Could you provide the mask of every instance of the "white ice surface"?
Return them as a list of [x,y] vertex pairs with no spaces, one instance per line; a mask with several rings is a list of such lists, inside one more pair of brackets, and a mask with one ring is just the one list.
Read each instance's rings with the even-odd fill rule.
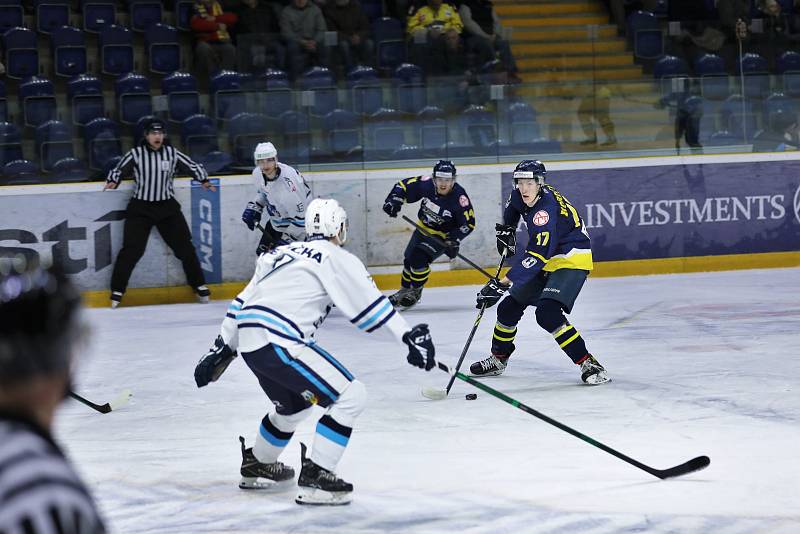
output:
[[[536,324],[531,309],[521,322],[516,351],[504,376],[486,379],[486,384],[652,467],[667,468],[704,453],[712,458],[709,469],[665,482],[481,391],[476,401],[465,401],[464,394],[477,390],[459,380],[446,401],[428,401],[419,394],[422,385],[444,387],[448,376],[435,370],[427,374],[406,364],[405,351],[386,334],[363,334],[336,312],[324,324],[318,340],[367,385],[370,396],[338,471],[356,487],[352,505],[338,508],[297,506],[292,492],[269,494],[238,490],[239,434],[251,443],[269,403],[243,361],[237,358],[220,380],[199,391],[193,381],[193,367],[215,338],[228,302],[89,310],[94,338],[76,378],[76,390],[98,403],[109,400],[125,387],[134,390],[133,400],[118,412],[102,415],[69,400],[60,411],[55,433],[92,488],[114,532],[458,532],[462,533],[531,532],[638,532],[800,533],[800,396],[796,380],[800,377],[800,268],[588,280],[571,318],[614,381],[596,388],[579,385],[579,371]],[[405,314],[410,323],[429,323],[440,360],[454,366],[475,318],[474,287],[426,288],[421,304]],[[496,310],[487,311],[463,366],[487,354]],[[303,423],[281,459],[299,470],[299,440],[311,441],[317,416]]]

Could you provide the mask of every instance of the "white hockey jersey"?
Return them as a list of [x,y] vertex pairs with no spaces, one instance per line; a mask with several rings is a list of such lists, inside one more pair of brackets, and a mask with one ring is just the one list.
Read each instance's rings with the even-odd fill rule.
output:
[[334,305],[358,328],[370,333],[382,327],[388,328],[400,342],[410,327],[406,320],[397,313],[387,298],[380,293],[363,264],[357,257],[327,240],[313,240],[308,242],[297,242],[277,247],[257,259],[255,273],[246,288],[231,302],[222,325],[222,337],[227,345],[242,352],[252,352],[270,343],[274,343],[291,351],[314,343],[314,335]]
[[272,227],[279,232],[283,233],[286,241],[301,241],[305,239],[305,210],[312,199],[310,188],[301,174],[291,166],[278,162],[276,178],[270,182],[265,179],[260,168],[255,167],[252,173],[257,192],[256,196],[253,201],[264,208]]

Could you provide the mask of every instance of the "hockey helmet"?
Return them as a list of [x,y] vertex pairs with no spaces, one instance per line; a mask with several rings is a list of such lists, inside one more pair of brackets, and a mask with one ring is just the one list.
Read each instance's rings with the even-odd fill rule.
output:
[[163,121],[157,118],[152,118],[146,122],[143,129],[144,135],[155,132],[161,132],[166,134],[166,129]]
[[457,172],[454,164],[449,160],[440,160],[433,166],[433,178],[451,178],[455,180]]
[[305,229],[309,238],[323,238],[338,237],[341,244],[345,243],[347,236],[347,216],[346,212],[339,204],[336,200],[318,198],[311,201],[306,210],[305,217]]
[[257,145],[254,151],[254,163],[257,164],[259,160],[274,158],[277,160],[277,150],[271,142],[264,142]]
[[515,185],[519,179],[535,179],[538,184],[543,184],[546,177],[546,170],[544,164],[538,160],[522,160],[516,167],[513,173],[513,178]]

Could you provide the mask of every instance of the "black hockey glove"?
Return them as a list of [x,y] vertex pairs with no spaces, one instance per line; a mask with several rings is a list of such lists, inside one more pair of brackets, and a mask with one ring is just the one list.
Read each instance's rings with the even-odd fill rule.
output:
[[508,256],[509,257],[514,255],[516,247],[516,230],[514,226],[496,223],[496,229],[497,249],[499,254]]
[[227,346],[220,335],[216,339],[213,346],[203,357],[196,366],[194,374],[196,383],[199,388],[205,386],[210,382],[214,382],[221,376],[228,366],[237,355],[236,351]]
[[255,227],[260,221],[263,209],[263,207],[254,202],[250,201],[247,205],[242,215],[242,219],[247,226],[251,231],[255,229]]
[[460,246],[460,241],[453,239],[448,239],[444,241],[445,245],[444,252],[450,259],[454,259],[458,254]]
[[477,301],[476,308],[480,309],[482,307],[490,308],[498,302],[508,290],[510,286],[501,284],[497,278],[493,278],[483,287],[477,295]]
[[409,352],[407,358],[408,363],[419,368],[423,368],[427,371],[431,370],[436,365],[435,358],[435,349],[429,331],[427,324],[418,324],[409,331],[404,334],[402,340],[409,346]]
[[256,255],[258,256],[270,251],[277,246],[279,234],[273,230],[272,226],[268,222],[261,238],[258,246],[256,250]]
[[383,206],[383,211],[387,213],[390,217],[395,218],[399,212],[403,203],[403,200],[400,196],[390,195],[386,200]]

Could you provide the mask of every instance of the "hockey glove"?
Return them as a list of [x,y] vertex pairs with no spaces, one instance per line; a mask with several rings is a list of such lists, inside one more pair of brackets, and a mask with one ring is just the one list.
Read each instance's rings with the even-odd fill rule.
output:
[[485,285],[477,295],[477,301],[476,308],[480,309],[481,307],[489,308],[496,304],[504,295],[508,290],[510,286],[501,284],[497,278],[493,278]]
[[429,331],[427,324],[418,324],[409,331],[404,334],[402,340],[409,346],[409,352],[407,358],[408,363],[419,368],[423,368],[427,371],[431,370],[436,364],[435,359],[435,349]]
[[444,241],[445,245],[444,252],[450,259],[454,259],[457,256],[459,251],[460,245],[459,241],[454,239],[448,239]]
[[268,222],[256,250],[257,257],[270,251],[277,246],[278,242],[277,241],[276,235],[278,235],[272,228]]
[[390,217],[395,218],[399,212],[403,203],[403,200],[400,196],[390,195],[386,200],[383,206],[383,211],[387,213]]
[[252,202],[248,202],[247,206],[242,215],[242,219],[247,226],[251,231],[255,229],[256,224],[260,222],[263,207],[256,203],[251,201]]
[[203,357],[196,366],[194,376],[198,388],[205,386],[210,382],[214,382],[221,376],[228,366],[237,355],[236,351],[227,346],[220,335],[216,339],[213,346]]
[[516,244],[516,229],[510,225],[504,225],[497,222],[496,227],[497,250],[500,255],[512,256],[515,254]]

